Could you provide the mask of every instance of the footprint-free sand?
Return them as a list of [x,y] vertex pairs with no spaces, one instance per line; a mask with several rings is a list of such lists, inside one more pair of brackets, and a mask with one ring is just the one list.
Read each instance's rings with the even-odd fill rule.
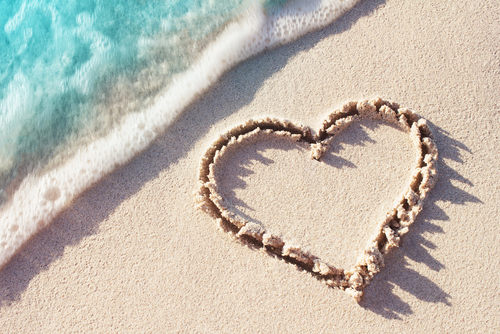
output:
[[[0,271],[0,327],[4,333],[109,333],[219,333],[452,332],[498,332],[500,307],[499,245],[500,145],[500,5],[495,1],[439,1],[365,0],[325,29],[244,62],[224,75],[212,88],[186,109],[179,119],[144,152],[76,199],[49,227],[37,235]],[[195,207],[200,158],[219,135],[251,118],[275,117],[318,128],[326,115],[347,101],[370,99],[378,96],[398,103],[427,119],[439,150],[439,178],[422,211],[402,239],[402,245],[385,256],[385,265],[365,291],[364,299],[358,304],[342,290],[329,288],[305,271],[236,241],[219,228],[212,217]],[[226,164],[228,181],[226,191],[229,200],[249,219],[263,221],[336,263],[347,266],[355,262],[358,249],[364,246],[374,221],[385,214],[407,179],[416,154],[406,134],[390,126],[367,121],[344,130],[333,144],[329,166],[309,167],[305,149],[286,141],[261,142],[236,153],[243,163]]]

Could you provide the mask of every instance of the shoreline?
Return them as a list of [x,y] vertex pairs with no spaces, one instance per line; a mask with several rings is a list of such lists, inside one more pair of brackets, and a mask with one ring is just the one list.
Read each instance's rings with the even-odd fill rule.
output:
[[0,234],[0,270],[29,238],[50,224],[57,215],[76,197],[118,167],[125,164],[144,150],[179,117],[182,112],[201,94],[211,87],[224,73],[237,64],[270,48],[287,43],[321,27],[328,25],[355,4],[358,0],[345,0],[340,3],[326,2],[308,3],[300,0],[285,6],[279,11],[266,15],[263,7],[257,5],[250,7],[239,17],[224,28],[220,34],[201,54],[199,59],[186,71],[174,77],[171,84],[162,95],[157,96],[153,105],[142,111],[124,116],[119,126],[112,129],[110,133],[78,148],[69,160],[40,175],[33,173],[24,177],[14,194],[0,209],[0,216],[2,223]]

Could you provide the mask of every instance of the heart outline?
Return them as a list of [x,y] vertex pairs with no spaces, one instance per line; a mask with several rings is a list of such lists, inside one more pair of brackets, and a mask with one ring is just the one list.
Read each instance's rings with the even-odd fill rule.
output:
[[[248,245],[263,249],[270,255],[276,256],[307,271],[330,287],[343,289],[359,302],[363,296],[364,290],[384,264],[384,255],[394,248],[398,247],[401,239],[422,209],[424,200],[437,181],[437,172],[438,150],[426,121],[409,109],[399,107],[397,103],[376,98],[371,100],[346,102],[340,109],[329,114],[316,135],[308,126],[294,124],[290,121],[267,118],[248,121],[231,129],[214,142],[202,157],[199,170],[199,190],[196,194],[197,206],[212,216],[226,232]],[[270,232],[261,224],[237,220],[236,216],[224,204],[224,199],[218,192],[218,185],[214,173],[215,168],[222,155],[232,146],[241,145],[263,133],[287,137],[295,141],[303,141],[311,144],[311,158],[319,161],[335,136],[355,122],[365,118],[376,119],[399,125],[411,138],[417,150],[417,161],[411,173],[411,181],[408,187],[398,198],[381,223],[377,224],[375,232],[369,240],[352,269],[346,270],[327,263],[300,246],[289,242]]]

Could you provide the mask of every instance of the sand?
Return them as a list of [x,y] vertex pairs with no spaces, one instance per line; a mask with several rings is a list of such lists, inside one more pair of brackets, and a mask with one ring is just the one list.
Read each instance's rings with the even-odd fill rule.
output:
[[[310,333],[355,332],[499,332],[500,276],[497,269],[500,257],[499,201],[500,69],[500,46],[495,39],[500,32],[500,5],[495,1],[437,1],[365,0],[325,29],[245,62],[224,75],[212,89],[195,101],[151,147],[78,198],[45,230],[34,237],[0,272],[0,328],[7,333],[42,332],[128,332],[247,333],[306,332]],[[211,144],[224,132],[251,118],[278,117],[318,129],[326,115],[347,101],[370,99],[378,96],[398,103],[427,119],[439,150],[439,179],[401,245],[385,256],[385,265],[365,290],[364,298],[358,303],[344,291],[328,287],[305,271],[237,241],[220,228],[211,216],[195,207],[200,159]],[[284,143],[259,143],[235,153],[246,163],[227,162],[227,200],[252,219],[265,220],[284,235],[315,249],[331,261],[347,266],[356,261],[356,256],[378,219],[383,216],[408,180],[415,153],[405,133],[386,125],[370,121],[345,129],[331,153],[335,162],[317,171],[321,181],[304,172],[308,161],[301,158],[301,149]]]

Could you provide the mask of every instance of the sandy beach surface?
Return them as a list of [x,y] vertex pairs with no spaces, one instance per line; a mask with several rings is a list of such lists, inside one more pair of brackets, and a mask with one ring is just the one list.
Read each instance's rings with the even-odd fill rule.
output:
[[[496,1],[439,1],[365,0],[325,29],[238,65],[187,109],[177,121],[144,152],[79,197],[48,228],[34,237],[0,272],[0,326],[2,333],[176,333],[325,333],[348,332],[359,333],[498,332],[500,328],[500,229],[499,225],[500,175],[500,4]],[[195,207],[200,159],[213,141],[230,128],[251,118],[272,117],[286,119],[318,129],[326,115],[346,102],[379,97],[399,103],[427,119],[439,150],[439,179],[401,245],[386,256],[383,269],[366,289],[363,300],[358,303],[343,290],[333,289],[294,266],[234,240],[220,228],[212,217]],[[416,154],[407,134],[382,122],[364,121],[345,130],[336,138],[325,162],[315,162],[308,157],[307,147],[280,140],[266,140],[247,145],[230,156],[221,168],[226,177],[222,189],[226,200],[243,216],[262,222],[340,267],[351,267],[372,231],[407,184]]]

